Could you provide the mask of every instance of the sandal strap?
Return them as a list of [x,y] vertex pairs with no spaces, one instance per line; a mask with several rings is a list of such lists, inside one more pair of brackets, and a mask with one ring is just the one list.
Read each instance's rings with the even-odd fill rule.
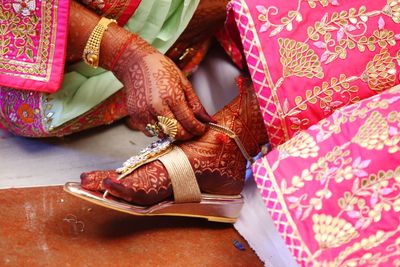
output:
[[188,158],[182,149],[177,146],[173,146],[172,150],[158,158],[163,164],[167,171],[171,181],[172,185],[175,203],[201,202],[201,193],[193,170]]

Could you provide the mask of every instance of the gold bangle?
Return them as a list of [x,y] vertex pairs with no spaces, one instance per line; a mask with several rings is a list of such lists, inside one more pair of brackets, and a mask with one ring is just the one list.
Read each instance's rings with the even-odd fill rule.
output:
[[100,46],[103,34],[107,29],[109,24],[114,23],[116,23],[116,20],[110,19],[103,17],[102,17],[99,21],[89,37],[83,52],[83,59],[85,63],[94,68],[97,68],[99,63]]

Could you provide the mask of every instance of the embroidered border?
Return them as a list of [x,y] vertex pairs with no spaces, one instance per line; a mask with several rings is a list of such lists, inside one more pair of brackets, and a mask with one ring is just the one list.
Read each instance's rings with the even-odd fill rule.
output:
[[[51,1],[42,1],[40,5],[40,11],[42,15],[40,26],[40,31],[35,33],[41,38],[37,41],[39,45],[35,56],[31,57],[37,60],[32,63],[24,61],[10,60],[6,58],[0,61],[0,73],[25,79],[29,79],[37,81],[42,81],[46,82],[49,81],[52,70],[52,63],[54,55],[56,38],[58,15],[57,11],[59,3],[59,0],[55,0]],[[13,12],[11,7],[9,11]]]
[[[233,8],[237,25],[241,36],[246,59],[256,91],[265,123],[271,144],[276,145],[280,144],[289,139],[288,131],[285,120],[283,118],[283,111],[276,92],[274,89],[275,87],[268,69],[268,65],[263,53],[258,35],[247,5],[244,0],[234,0],[231,4],[231,8]],[[265,90],[265,88],[270,88],[270,96],[265,96],[261,95],[261,91]]]
[[280,188],[277,184],[274,174],[268,161],[264,157],[251,166],[257,183],[257,186],[262,193],[262,197],[276,227],[287,246],[292,253],[298,263],[302,262],[307,263],[312,255],[309,249],[303,241],[295,223],[294,222],[288,209]]

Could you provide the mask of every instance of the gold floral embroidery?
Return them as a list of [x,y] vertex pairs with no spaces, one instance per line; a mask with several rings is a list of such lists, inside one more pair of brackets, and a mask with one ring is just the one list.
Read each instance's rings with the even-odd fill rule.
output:
[[328,6],[330,4],[334,5],[338,5],[338,2],[334,0],[302,0],[307,2],[308,2],[308,3],[311,8],[315,8],[317,5],[317,3],[319,3],[324,7]]
[[[358,229],[365,229],[369,227],[372,222],[377,222],[381,220],[381,215],[383,211],[390,211],[392,208],[396,212],[400,211],[400,177],[400,167],[395,170],[380,171],[376,174],[371,174],[367,177],[362,179],[358,178],[354,179],[353,185],[351,191],[344,192],[343,197],[339,198],[338,203],[339,207],[343,210],[337,215],[340,216],[344,213],[352,219],[356,219],[355,226]],[[369,201],[364,200],[367,196]],[[389,185],[390,181],[394,182]]]
[[[355,178],[352,187],[351,192],[344,192],[343,197],[338,200],[338,204],[341,209],[339,213],[334,217],[330,215],[318,214],[313,215],[313,227],[315,238],[321,248],[316,250],[310,258],[314,259],[320,255],[325,249],[340,246],[349,242],[358,236],[358,228],[363,230],[369,227],[372,221],[376,222],[380,220],[382,211],[388,212],[392,209],[396,212],[400,212],[400,166],[395,170],[380,171],[376,174],[372,174],[365,178]],[[328,262],[322,262],[318,261],[316,266],[359,266],[351,264],[355,262],[361,262],[365,264],[372,256],[367,253],[360,258],[347,258],[353,253],[360,250],[369,250],[385,242],[391,237],[399,232],[400,226],[398,226],[393,231],[379,231],[359,241],[344,249],[334,261]],[[353,166],[355,165],[363,172],[361,167],[368,166],[370,160],[362,161],[359,158],[354,161]],[[398,254],[399,243],[389,245],[394,247],[389,250],[388,258]],[[356,219],[355,223],[351,223],[342,218],[345,214],[353,220]],[[386,260],[379,254],[375,254],[376,260]]]
[[[284,103],[287,103],[283,106],[284,108],[285,117],[289,117],[292,123],[291,129],[296,130],[306,127],[310,123],[309,120],[302,120],[295,116],[308,108],[308,105],[315,105],[318,103],[320,109],[327,115],[331,113],[336,109],[341,106],[353,103],[359,100],[357,93],[359,89],[357,86],[348,84],[351,82],[359,78],[356,76],[347,77],[342,73],[339,78],[333,77],[331,78],[330,83],[325,81],[321,86],[315,86],[313,90],[309,89],[305,91],[305,97],[300,96],[296,96],[295,101],[295,106],[288,111],[288,101],[287,98]],[[336,93],[341,99],[333,101],[333,97]]]
[[356,238],[360,235],[357,231],[350,223],[343,219],[333,217],[329,215],[321,214],[315,214],[312,216],[313,224],[313,228],[315,240],[317,241],[321,249],[331,248],[338,247],[349,242],[355,238]]
[[380,113],[376,111],[374,111],[364,124],[359,130],[355,137],[354,137],[352,141],[358,144],[362,147],[372,150],[373,149],[381,150],[384,146],[385,140],[389,138],[389,127],[387,123]]
[[[387,99],[381,99],[381,96],[379,94],[371,97],[371,101],[368,102],[366,107],[362,107],[361,102],[354,103],[354,104],[345,108],[339,109],[334,112],[331,119],[326,118],[322,120],[318,123],[310,127],[309,130],[313,131],[317,131],[315,138],[317,143],[322,142],[328,138],[333,134],[338,134],[341,130],[341,125],[348,122],[352,122],[359,118],[365,118],[368,114],[374,110],[379,109],[386,109],[389,107],[389,103],[397,98],[397,96]],[[392,112],[388,117],[388,122],[393,122],[397,119],[397,115]],[[392,88],[385,92],[389,93],[395,93],[400,90],[400,86]]]
[[273,23],[271,20],[270,15],[278,15],[279,11],[276,6],[269,6],[268,8],[262,5],[257,5],[256,8],[260,13],[258,16],[258,20],[264,22],[260,28],[259,32],[264,32],[271,28],[274,28],[270,33],[270,37],[277,35],[285,29],[288,31],[293,31],[293,22],[299,22],[304,21],[300,11],[301,6],[301,2],[307,2],[311,8],[315,8],[319,2],[324,8],[330,4],[335,5],[339,5],[337,0],[297,0],[297,6],[295,10],[290,10],[286,16],[282,16],[279,23]]
[[[354,179],[353,187],[351,192],[345,192],[343,197],[339,199],[338,203],[341,210],[335,217],[321,215],[318,221],[328,221],[330,226],[335,221],[341,221],[340,217],[345,213],[352,219],[357,218],[355,224],[347,226],[347,228],[351,227],[355,229],[366,229],[372,221],[379,221],[382,210],[388,211],[392,209],[396,212],[400,211],[400,203],[399,199],[400,193],[400,166],[395,171],[391,170],[381,171],[376,174],[371,174],[368,178],[358,179]],[[365,263],[373,256],[367,253],[360,258],[351,258],[346,260],[351,254],[362,249],[369,250],[383,243],[391,237],[399,232],[400,225],[394,231],[379,231],[360,241],[355,243],[341,252],[337,258],[332,262],[323,262],[323,264],[317,266],[358,266],[351,263],[358,262]],[[328,238],[328,233],[332,233],[333,230],[326,230],[324,236],[320,226],[314,227],[315,239],[320,245],[320,249],[315,252],[313,258],[320,253],[324,249],[329,248],[325,242],[320,242],[323,235],[323,241],[328,240],[333,240],[340,242],[337,238]],[[390,244],[391,247],[386,259],[398,254],[398,247],[400,244],[400,239],[398,243]],[[376,260],[386,260],[379,254],[375,254]],[[349,239],[340,245],[344,244],[352,240]],[[369,197],[368,202],[363,198]],[[389,185],[390,180],[395,182]],[[314,226],[316,221],[313,215]],[[353,208],[357,205],[358,209]],[[345,220],[342,225],[346,222]]]
[[[312,75],[306,75],[296,63],[298,58],[294,57],[295,51],[291,54],[283,42],[286,41],[290,49],[311,49],[318,58],[316,68],[321,67],[323,63],[328,64],[338,59],[345,59],[350,50],[357,50],[361,53],[368,50],[373,51],[380,49],[381,57],[376,57],[366,67],[365,71],[357,76],[348,77],[352,81],[361,80],[367,83],[373,91],[381,91],[389,88],[395,84],[397,68],[393,66],[393,58],[385,54],[388,48],[394,46],[400,38],[400,34],[396,34],[392,31],[385,28],[385,16],[387,15],[395,21],[400,19],[396,12],[400,6],[400,1],[394,1],[388,0],[387,5],[375,10],[369,10],[364,6],[323,15],[322,19],[307,29],[308,37],[303,41],[293,40],[286,38],[278,39],[281,61],[283,68],[283,76],[279,77],[275,84],[270,82],[272,92],[276,92],[282,85],[286,77],[293,76],[308,78]],[[281,128],[290,129],[295,132],[310,126],[311,121],[299,115],[311,105],[318,105],[325,117],[340,107],[358,101],[358,90],[353,83],[349,88],[355,92],[343,89],[344,93],[336,92],[332,95],[325,94],[322,87],[326,86],[326,82],[317,86],[322,89],[315,88],[306,88],[305,93],[297,98],[297,103],[291,103],[285,98],[281,103],[275,93],[271,93],[274,99],[270,99],[280,108],[276,111],[279,116],[287,119],[281,120]],[[304,14],[299,10],[305,7],[304,2],[313,8],[319,4],[324,7],[330,4],[339,5],[338,1],[332,0],[297,0],[297,7],[287,7],[287,14],[282,14],[280,23],[271,23],[271,17],[278,15],[280,11],[279,7],[259,5],[255,6],[259,13],[257,17],[259,21],[263,22],[257,32],[262,32],[270,31],[270,36],[275,36],[284,30],[293,31],[294,23],[302,21]],[[366,36],[367,32],[371,32],[366,23],[371,17],[379,17],[376,30]],[[320,74],[317,70],[314,77],[320,78],[325,76],[322,69]],[[318,50],[312,47],[323,49],[320,56]],[[293,70],[300,71],[301,75],[296,75]],[[290,108],[289,104],[297,104]],[[312,94],[315,89],[317,94]],[[400,63],[400,53],[398,59]],[[293,60],[289,56],[293,56]]]
[[394,153],[400,150],[398,144],[400,141],[400,136],[396,129],[394,133],[390,134],[390,130],[388,122],[385,119],[378,111],[374,111],[362,126],[351,141],[367,149],[372,150],[382,150],[384,146],[389,146],[388,151],[390,153]]
[[281,56],[280,60],[283,66],[283,77],[285,78],[294,75],[300,77],[304,77],[311,78],[316,77],[320,79],[324,77],[324,74],[317,55],[315,54],[314,50],[311,49],[308,44],[289,39],[278,38],[278,42],[280,47],[279,52]]
[[[319,264],[316,266],[336,266],[351,267],[360,266],[356,264],[361,260],[365,260],[369,259],[371,255],[367,253],[360,259],[359,258],[351,259],[346,260],[349,256],[355,252],[362,250],[367,251],[380,245],[396,234],[398,234],[400,229],[400,225],[399,227],[392,231],[386,231],[379,230],[369,236],[362,239],[354,243],[340,252],[338,257],[334,261],[330,262],[325,262],[321,265]],[[395,255],[399,253],[399,251],[395,252],[397,251],[390,250],[388,254],[384,256],[391,256]],[[371,266],[378,266],[375,261]],[[389,249],[394,245],[388,245]],[[394,246],[399,246],[396,242]]]
[[[396,123],[400,122],[400,112],[396,111],[393,111],[389,113],[388,117],[388,121],[391,123]],[[400,129],[400,125],[398,124],[397,125]]]
[[[283,68],[283,76],[276,82],[275,89],[280,87],[286,77],[293,76],[312,78],[312,77],[323,78],[324,74],[321,65],[323,61],[326,65],[338,58],[343,59],[347,57],[347,49],[357,48],[361,53],[367,48],[372,51],[378,46],[383,49],[368,63],[364,72],[359,76],[352,76],[347,78],[343,73],[337,78],[333,77],[330,82],[324,81],[321,85],[305,91],[304,97],[300,95],[295,98],[295,107],[289,108],[289,102],[286,98],[283,103],[283,116],[290,120],[290,128],[295,131],[307,128],[311,123],[309,119],[296,116],[306,110],[312,105],[319,105],[319,109],[327,116],[339,107],[359,101],[358,86],[350,86],[350,82],[360,79],[368,84],[372,91],[381,91],[395,85],[397,72],[394,60],[386,47],[395,45],[396,41],[393,32],[383,28],[384,24],[369,37],[364,36],[367,30],[366,20],[383,12],[379,10],[368,12],[363,5],[358,11],[354,8],[339,13],[334,12],[329,19],[326,13],[322,20],[315,23],[315,27],[308,27],[309,38],[304,42],[299,42],[294,40],[279,38],[278,43],[280,47],[279,51]],[[314,51],[307,43],[310,39],[314,41],[314,45],[325,50],[319,59]],[[337,42],[332,37],[335,31]],[[319,41],[322,35],[324,41]],[[357,29],[362,32],[354,33]],[[400,54],[396,58],[400,61]],[[334,50],[329,49],[334,46]]]
[[9,47],[11,43],[17,48],[16,58],[20,57],[21,55],[28,58],[32,60],[33,56],[34,43],[33,42],[32,37],[36,36],[37,32],[36,33],[39,21],[36,15],[24,15],[22,18],[18,17],[16,13],[11,8],[7,9],[5,4],[4,6],[0,6],[0,59],[16,59],[9,55]]
[[384,7],[383,12],[385,14],[391,17],[396,23],[400,23],[400,1],[398,0],[387,0],[387,5]]
[[280,161],[290,156],[303,158],[316,157],[318,156],[319,147],[316,143],[312,136],[305,132],[300,132],[300,133],[286,142],[282,144],[277,147],[277,151],[279,152],[279,156],[278,160],[276,160],[271,168],[272,170],[276,170],[280,163]]
[[317,157],[319,149],[315,141],[312,136],[305,132],[300,132],[298,135],[283,144],[278,146],[277,149],[280,153],[280,157],[283,158],[290,156],[295,157],[306,158],[313,157]]
[[[295,210],[295,216],[301,220],[305,220],[313,210],[321,210],[323,205],[323,200],[328,199],[332,196],[332,192],[328,189],[331,182],[341,183],[342,181],[352,179],[355,173],[355,168],[349,165],[353,160],[348,149],[344,149],[351,143],[348,143],[343,146],[336,146],[324,156],[320,157],[317,162],[312,163],[309,169],[304,169],[300,176],[293,176],[289,186],[284,178],[281,183],[281,190],[284,195],[288,195],[287,198],[290,204],[288,208]],[[315,197],[308,193],[304,193],[299,196],[293,194],[305,187],[305,182],[318,181],[321,183],[321,189],[315,192]]]
[[[347,77],[342,73],[339,78],[333,77],[329,83],[324,81],[321,86],[315,86],[313,90],[309,89],[305,91],[305,97],[300,96],[296,96],[295,101],[295,106],[289,110],[289,104],[287,99],[285,99],[283,107],[284,116],[289,118],[291,122],[290,128],[295,131],[306,128],[310,125],[310,120],[306,118],[296,117],[303,111],[307,110],[309,106],[318,104],[320,109],[324,112],[324,115],[328,115],[338,108],[342,106],[354,103],[360,100],[357,93],[359,89],[356,85],[350,85],[350,83],[360,79],[368,84],[371,89],[375,91],[381,91],[395,85],[397,72],[395,64],[395,59],[399,58],[400,53],[393,58],[385,47],[369,62],[361,76],[355,76]],[[334,97],[337,99],[333,102]]]
[[361,78],[364,82],[368,83],[368,85],[372,90],[379,91],[389,88],[395,85],[396,79],[396,68],[394,60],[387,49],[382,49],[382,51],[374,56],[373,60],[368,63],[366,69]]
[[300,12],[300,6],[301,0],[298,0],[298,4],[296,10],[290,10],[286,16],[282,16],[280,23],[273,23],[270,18],[270,15],[277,15],[279,12],[278,8],[274,6],[269,6],[268,8],[262,5],[257,5],[256,7],[259,12],[258,19],[263,22],[264,22],[260,29],[260,32],[264,32],[272,28],[273,28],[269,36],[274,36],[281,32],[281,31],[285,29],[290,32],[293,28],[293,21],[301,22],[303,20],[302,16]]
[[373,267],[380,266],[385,266],[384,263],[389,264],[395,267],[400,267],[400,259],[397,258],[400,256],[400,237],[394,243],[386,246],[384,255],[380,252],[374,254],[371,252],[364,253],[361,257],[352,258],[345,261],[340,265],[344,267],[365,266]]
[[[27,14],[16,15],[10,4],[4,4],[0,5],[1,10],[0,15],[0,73],[4,72],[9,75],[31,79],[39,81],[49,81],[52,68],[51,62],[52,62],[54,55],[56,38],[55,37],[58,21],[57,7],[59,3],[58,0],[50,0],[48,1],[41,1],[37,8],[43,17],[40,18],[41,24],[40,28],[37,25],[39,20],[35,14],[31,15]],[[9,47],[14,44],[16,48],[16,59],[10,58],[10,51]],[[39,44],[37,48],[33,45],[33,37],[36,37]],[[20,56],[25,56],[25,58],[19,59]],[[7,37],[3,35],[7,33]],[[21,19],[19,16],[23,16]]]
[[370,37],[364,36],[368,29],[366,22],[370,17],[376,16],[381,14],[380,10],[367,12],[365,6],[361,6],[358,11],[354,8],[352,8],[348,11],[334,12],[329,19],[328,14],[324,15],[321,21],[317,21],[314,26],[311,26],[307,28],[308,38],[314,41],[314,46],[325,50],[321,57],[321,62],[328,64],[339,58],[344,60],[347,56],[347,49],[351,50],[357,48],[360,52],[364,52],[367,48],[371,51],[375,51],[377,45],[383,48],[390,46],[394,46],[396,43],[395,37],[393,32],[383,28],[384,26],[384,22],[382,18],[383,23],[377,31],[376,29]]

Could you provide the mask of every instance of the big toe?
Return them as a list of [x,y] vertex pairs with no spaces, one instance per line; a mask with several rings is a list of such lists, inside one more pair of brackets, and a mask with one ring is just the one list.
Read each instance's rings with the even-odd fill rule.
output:
[[105,178],[115,179],[118,177],[118,173],[117,173],[113,170],[107,170],[103,171],[96,171],[86,172],[82,173],[80,177],[81,181],[81,186],[86,189],[89,190],[98,191],[96,190],[104,191],[105,189],[102,182]]

